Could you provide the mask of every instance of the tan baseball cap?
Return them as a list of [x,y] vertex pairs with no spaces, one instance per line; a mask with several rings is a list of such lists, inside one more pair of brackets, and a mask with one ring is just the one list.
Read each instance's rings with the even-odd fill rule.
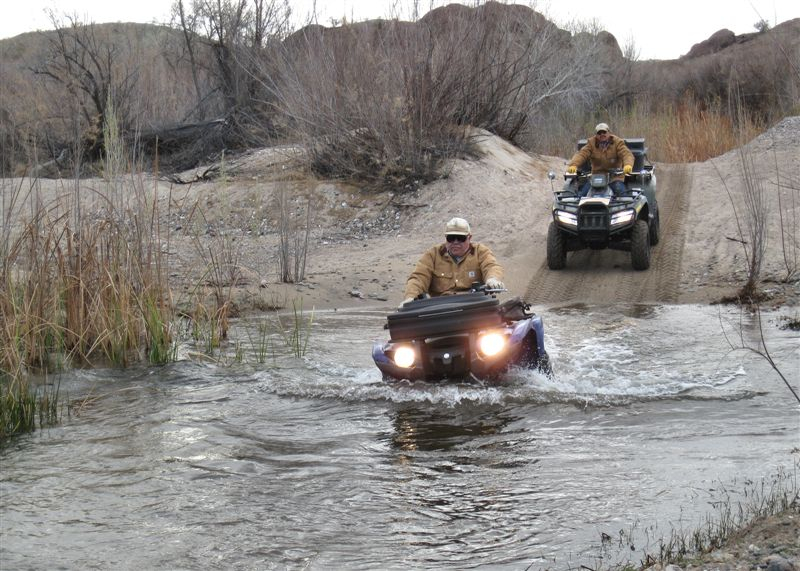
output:
[[470,227],[468,223],[464,218],[453,218],[447,222],[446,226],[445,235],[460,235],[467,236],[471,234]]
[[604,131],[608,132],[610,131],[609,126],[605,123],[599,123],[595,128],[595,132]]

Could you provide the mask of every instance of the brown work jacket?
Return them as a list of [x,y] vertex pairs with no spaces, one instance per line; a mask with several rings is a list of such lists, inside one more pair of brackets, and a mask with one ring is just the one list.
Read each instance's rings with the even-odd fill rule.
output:
[[[604,149],[600,149],[598,139],[594,136],[588,139],[587,144],[582,147],[571,159],[567,166],[572,166],[579,167],[589,160],[591,164],[592,173],[606,173],[611,169],[619,169],[626,165],[634,166],[634,156],[625,144],[623,139],[613,135],[609,135],[609,145]],[[623,175],[614,176],[612,180],[625,180]]]
[[473,242],[464,257],[457,264],[447,251],[446,244],[435,246],[426,251],[417,263],[415,268],[408,278],[405,287],[405,298],[415,298],[425,292],[432,296],[437,296],[467,290],[473,282],[484,282],[492,277],[502,281],[503,275],[503,270],[488,246]]

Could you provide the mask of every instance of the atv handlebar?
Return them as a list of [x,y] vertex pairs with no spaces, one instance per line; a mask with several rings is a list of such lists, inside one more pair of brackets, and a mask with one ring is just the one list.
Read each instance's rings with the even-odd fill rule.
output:
[[[564,172],[564,178],[568,179],[584,177],[592,174],[592,170],[579,170],[575,173]],[[627,177],[637,175],[642,171],[632,172],[626,175],[622,169],[610,169],[607,171],[610,176],[616,176],[623,175]]]
[[[471,293],[480,293],[491,294],[505,292],[510,291],[506,288],[489,288],[482,282],[472,282],[472,283],[467,291]],[[418,295],[414,300],[420,300],[432,298],[430,294],[425,292]]]
[[508,292],[508,288],[488,288],[484,283],[480,282],[473,282],[470,286],[469,292],[477,292],[489,294],[504,292]]

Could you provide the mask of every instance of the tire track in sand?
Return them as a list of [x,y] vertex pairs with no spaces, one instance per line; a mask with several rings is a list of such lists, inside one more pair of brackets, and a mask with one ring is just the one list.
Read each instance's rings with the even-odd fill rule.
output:
[[662,175],[659,179],[658,194],[661,222],[661,241],[652,251],[651,268],[645,273],[639,296],[645,301],[677,302],[679,294],[684,246],[686,239],[686,221],[689,210],[689,201],[692,184],[691,167],[685,164],[673,164],[660,167]]

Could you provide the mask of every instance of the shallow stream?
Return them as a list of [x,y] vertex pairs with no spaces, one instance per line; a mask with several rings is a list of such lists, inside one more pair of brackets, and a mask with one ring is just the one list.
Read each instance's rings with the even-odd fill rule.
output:
[[[752,318],[732,309],[701,306],[618,306],[536,309],[544,316],[547,346],[556,375],[551,379],[531,371],[513,371],[501,386],[384,383],[370,359],[372,341],[383,337],[384,310],[317,312],[306,358],[278,357],[258,366],[248,362],[223,366],[187,359],[167,367],[69,372],[61,376],[61,393],[82,404],[58,426],[18,438],[0,452],[0,569],[566,569],[638,559],[673,529],[691,529],[715,512],[711,504],[741,492],[745,482],[769,481],[781,467],[793,471],[800,441],[800,410],[788,389],[760,356],[729,347],[741,344],[740,331],[753,347],[760,333]],[[769,351],[785,374],[797,384],[800,356],[798,333],[777,328],[778,312],[763,315]]]

